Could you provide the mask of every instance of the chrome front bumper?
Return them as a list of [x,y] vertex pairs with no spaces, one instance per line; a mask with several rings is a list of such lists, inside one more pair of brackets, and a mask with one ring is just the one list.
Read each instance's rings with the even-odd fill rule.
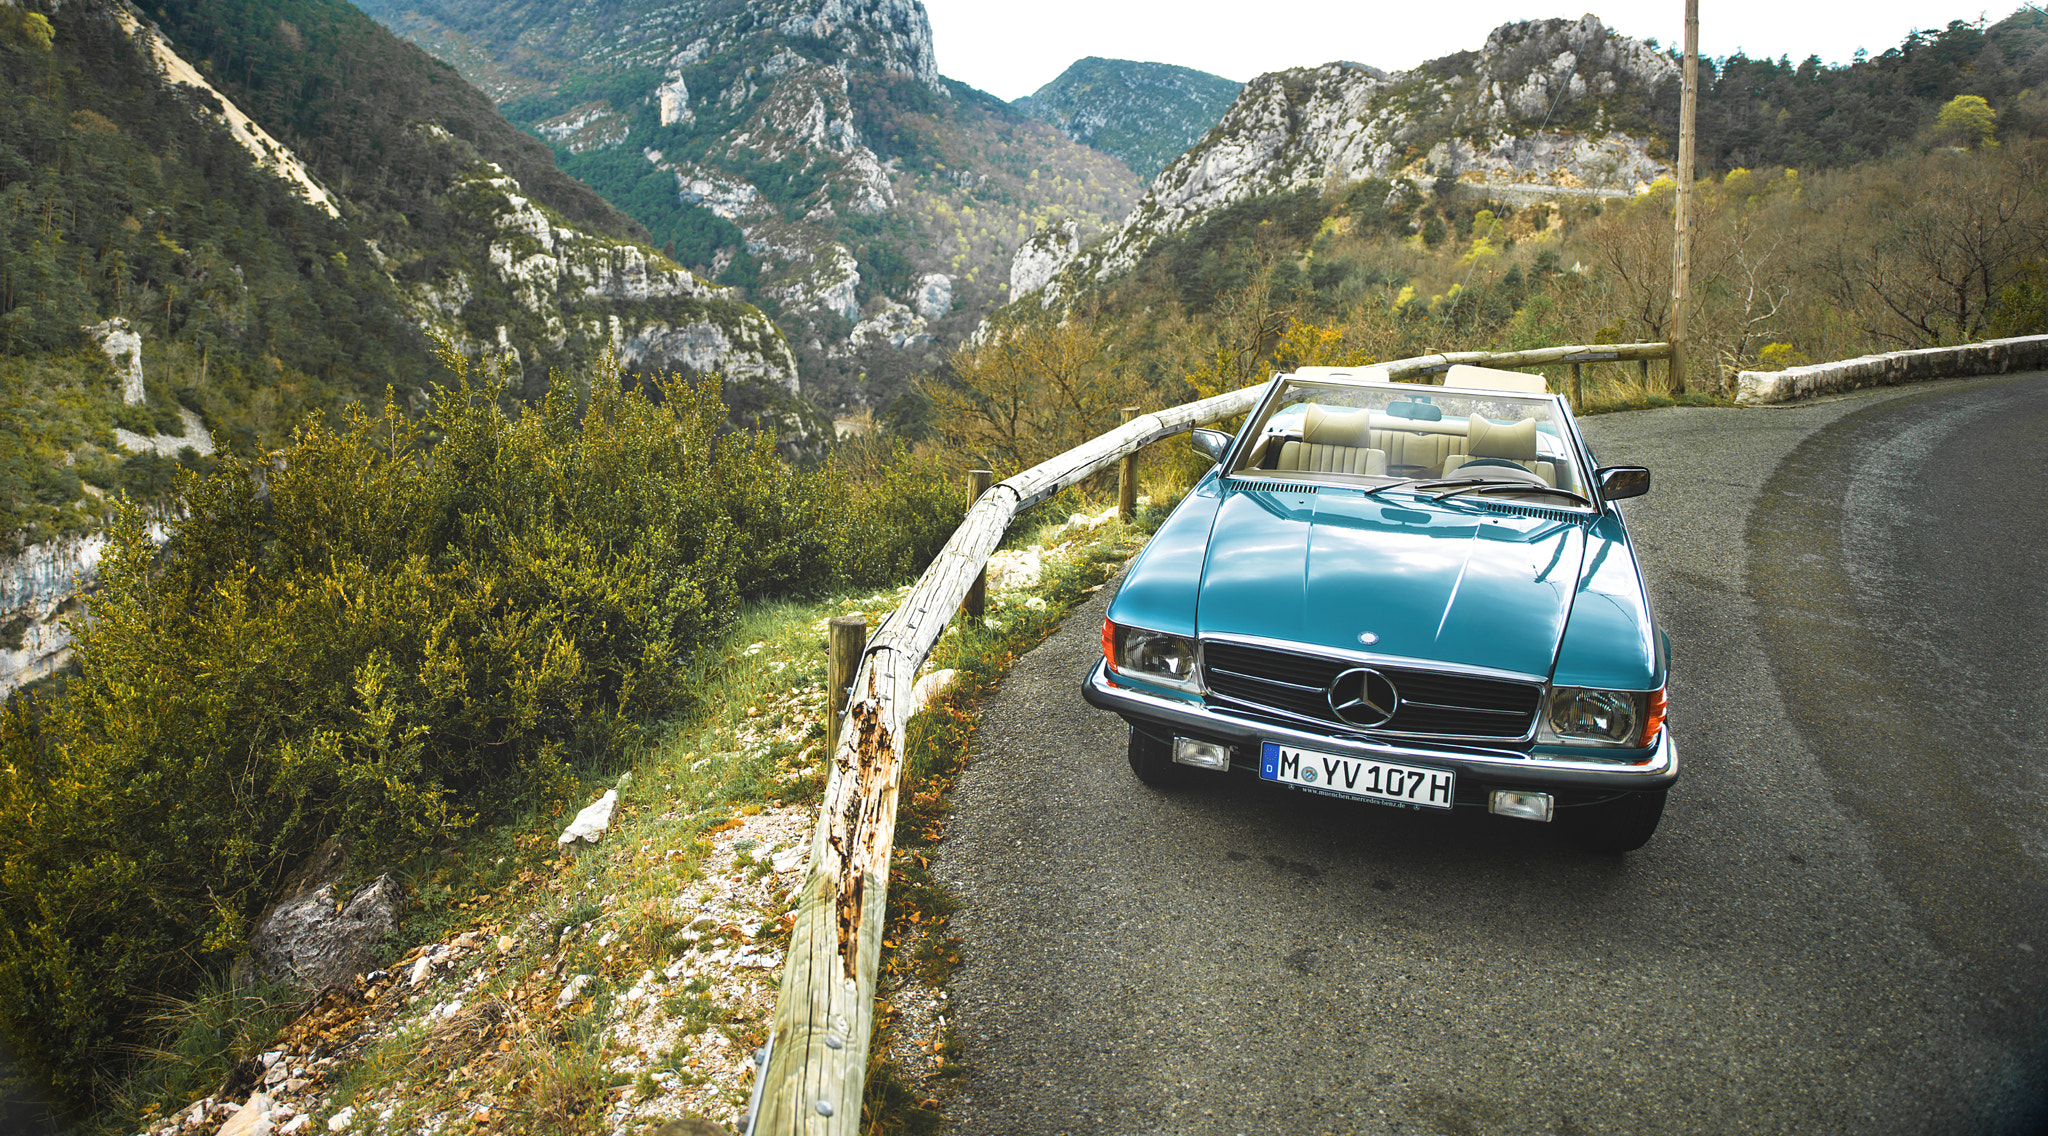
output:
[[1663,730],[1651,759],[1635,764],[1563,759],[1511,750],[1461,746],[1441,748],[1423,745],[1378,742],[1359,737],[1311,732],[1219,711],[1202,704],[1154,694],[1114,683],[1099,658],[1084,683],[1084,698],[1095,707],[1156,726],[1162,732],[1256,749],[1264,741],[1369,759],[1421,764],[1456,770],[1462,779],[1503,786],[1618,791],[1665,790],[1677,780],[1680,761],[1668,727]]

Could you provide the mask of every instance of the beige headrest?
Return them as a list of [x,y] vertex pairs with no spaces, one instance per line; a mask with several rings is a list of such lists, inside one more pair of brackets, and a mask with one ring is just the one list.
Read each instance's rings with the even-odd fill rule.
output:
[[1344,446],[1362,448],[1370,445],[1370,415],[1364,410],[1347,412],[1333,411],[1320,404],[1309,404],[1304,415],[1303,438],[1311,444]]
[[1542,375],[1475,366],[1466,364],[1457,364],[1448,369],[1443,385],[1447,387],[1541,394],[1547,390],[1545,380]]
[[1467,453],[1473,457],[1493,457],[1523,462],[1532,461],[1537,457],[1536,436],[1536,422],[1532,419],[1525,419],[1509,425],[1495,423],[1478,414],[1473,414],[1469,419]]

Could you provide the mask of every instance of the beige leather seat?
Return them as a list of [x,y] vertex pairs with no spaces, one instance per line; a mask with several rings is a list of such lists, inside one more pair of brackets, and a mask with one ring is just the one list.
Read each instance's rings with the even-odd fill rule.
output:
[[1319,405],[1310,405],[1305,412],[1302,441],[1287,441],[1282,447],[1277,466],[1282,470],[1370,475],[1385,474],[1389,462],[1386,452],[1371,445],[1370,417],[1367,411],[1337,412]]
[[1549,460],[1538,460],[1536,436],[1537,424],[1532,418],[1506,424],[1494,422],[1476,413],[1469,420],[1464,453],[1450,456],[1444,463],[1443,475],[1448,477],[1472,460],[1483,458],[1505,459],[1541,476],[1547,485],[1556,486],[1556,468]]

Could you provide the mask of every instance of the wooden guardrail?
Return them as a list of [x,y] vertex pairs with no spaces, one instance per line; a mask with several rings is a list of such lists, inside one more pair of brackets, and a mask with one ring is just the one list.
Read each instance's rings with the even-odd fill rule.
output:
[[872,1021],[872,1010],[902,762],[901,741],[916,672],[965,598],[1015,515],[1155,441],[1249,411],[1264,384],[1147,415],[987,489],[900,606],[876,629],[855,675],[843,733],[833,755],[769,1038],[751,1133],[822,1135],[858,1132]]
[[[982,491],[941,553],[870,639],[852,679],[844,727],[838,732],[770,1031],[746,1131],[747,1136],[840,1136],[858,1132],[902,766],[901,744],[917,671],[986,568],[988,558],[1017,514],[1156,441],[1252,410],[1264,384],[1136,417],[1118,428]],[[1668,357],[1667,343],[1563,347],[1510,353],[1469,352],[1433,355],[1358,368],[1395,378],[1415,378],[1460,363],[1506,367]]]
[[1650,359],[1670,359],[1671,344],[1663,342],[1581,345],[1535,349],[1516,352],[1463,352],[1426,355],[1363,368],[1382,372],[1390,379],[1400,380],[1445,371],[1455,364],[1481,365],[1507,369],[1547,365],[1570,364],[1572,371],[1570,397],[1574,408],[1582,403],[1581,370],[1584,363],[1606,361],[1638,361],[1646,381]]

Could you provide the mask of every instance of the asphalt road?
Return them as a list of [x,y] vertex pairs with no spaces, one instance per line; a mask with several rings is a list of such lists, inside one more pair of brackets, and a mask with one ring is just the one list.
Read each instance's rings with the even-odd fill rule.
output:
[[1660,619],[1674,641],[1673,719],[1686,769],[1653,842],[1625,858],[1579,853],[1535,823],[1479,815],[1425,816],[1222,779],[1174,794],[1148,790],[1127,773],[1122,723],[1080,699],[1108,589],[1017,667],[987,708],[939,864],[966,904],[955,920],[968,956],[949,989],[970,1075],[949,1106],[958,1133],[2014,1133],[2048,1132],[2043,1053],[2048,1035],[2048,646],[2047,375],[1912,387],[1772,411],[1671,409],[1596,417],[1585,426],[1602,462],[1650,464],[1656,482],[1629,513]]

